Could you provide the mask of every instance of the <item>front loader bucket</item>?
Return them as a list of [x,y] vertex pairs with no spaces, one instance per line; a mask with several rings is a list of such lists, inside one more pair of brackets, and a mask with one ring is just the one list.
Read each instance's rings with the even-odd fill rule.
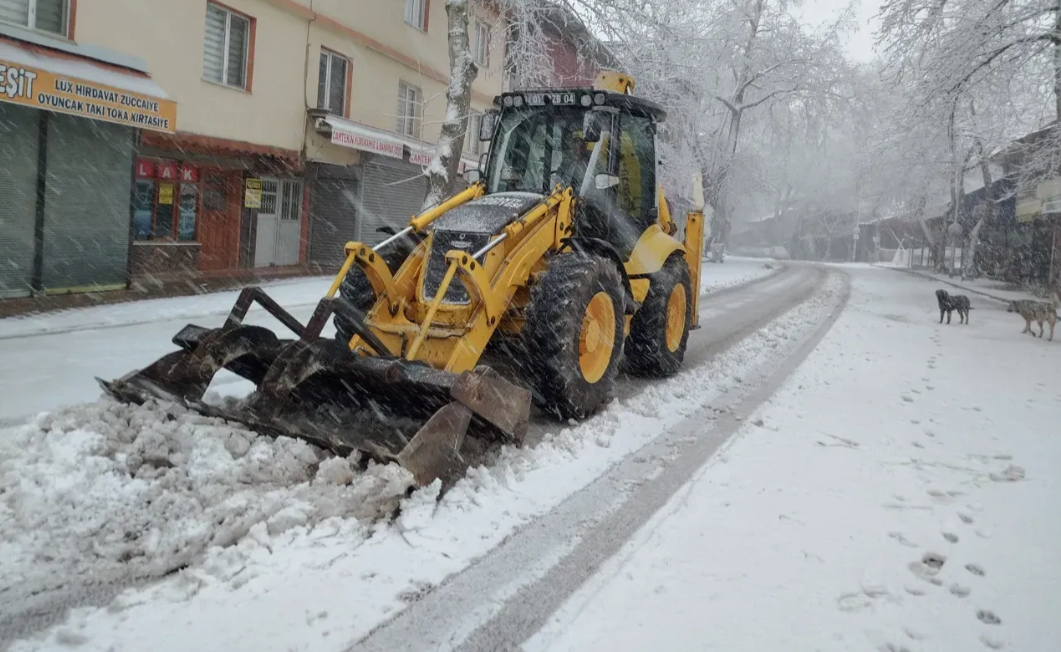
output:
[[[410,471],[419,485],[426,485],[440,478],[446,487],[461,476],[471,463],[465,438],[521,445],[528,429],[531,392],[505,379],[487,366],[459,374],[396,358],[358,355],[334,339],[319,337],[324,324],[336,309],[347,311],[341,302],[324,298],[305,327],[255,288],[245,290],[225,325],[214,331],[188,325],[173,340],[182,349],[167,355],[150,366],[111,382],[100,381],[105,390],[120,401],[141,403],[149,399],[171,400],[208,415],[239,422],[262,434],[299,438],[342,455],[358,450],[381,462],[397,462]],[[255,383],[258,389],[237,409],[206,404],[201,400],[214,374],[223,367]],[[267,329],[241,324],[252,301],[260,303],[300,336],[298,340],[282,340]]]

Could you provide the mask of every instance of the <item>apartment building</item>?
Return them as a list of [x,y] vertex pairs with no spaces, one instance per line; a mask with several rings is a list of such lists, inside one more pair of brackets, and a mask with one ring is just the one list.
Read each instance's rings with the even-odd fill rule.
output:
[[[314,264],[333,270],[347,240],[379,241],[378,227],[402,223],[419,209],[427,187],[421,170],[430,159],[445,110],[448,59],[445,3],[426,0],[89,0],[0,0],[0,64],[8,71],[29,70],[38,80],[28,99],[13,98],[10,71],[0,99],[0,185],[0,233],[0,260],[16,261],[0,267],[0,296],[124,287],[131,276],[145,281],[201,274],[236,274],[250,270],[298,270]],[[483,112],[502,87],[503,28],[498,13],[485,3],[473,6],[472,48],[481,69],[473,89],[473,113]],[[475,165],[477,140],[473,139],[461,167]],[[122,101],[137,108],[121,114]]]

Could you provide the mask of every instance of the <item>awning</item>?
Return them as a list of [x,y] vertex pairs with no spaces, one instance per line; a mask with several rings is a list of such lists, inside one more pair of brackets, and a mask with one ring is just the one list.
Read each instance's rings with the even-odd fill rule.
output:
[[331,134],[330,139],[333,144],[400,159],[404,158],[404,151],[405,143],[400,139],[384,131],[376,129],[336,116],[329,115],[320,119],[330,127]]
[[[405,159],[405,150],[408,149],[408,160],[410,164],[425,166],[429,164],[433,158],[435,145],[413,142],[395,134],[333,115],[326,115],[319,120],[330,128],[330,143],[399,159]],[[478,161],[461,158],[458,171],[462,173],[469,168],[477,168]]]
[[0,101],[139,128],[170,133],[176,131],[176,103],[146,74],[12,39],[0,38],[0,77],[6,80],[6,92],[0,93]]

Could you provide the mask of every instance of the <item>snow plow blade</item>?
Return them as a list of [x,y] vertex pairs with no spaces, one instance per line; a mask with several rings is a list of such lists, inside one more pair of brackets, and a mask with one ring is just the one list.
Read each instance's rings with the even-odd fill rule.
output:
[[[176,402],[206,415],[241,423],[264,435],[296,437],[344,456],[357,450],[380,462],[395,462],[407,468],[421,487],[439,478],[447,487],[462,476],[471,462],[465,444],[468,436],[488,441],[522,445],[529,423],[531,394],[487,366],[457,374],[396,358],[357,355],[335,339],[319,337],[322,329],[335,310],[348,312],[339,299],[322,299],[307,325],[302,325],[258,288],[244,289],[224,325],[216,330],[187,325],[172,340],[182,349],[166,355],[148,367],[113,381],[99,381],[107,394],[126,403],[142,403],[151,399]],[[202,399],[215,373],[224,368],[256,384],[257,390],[236,408],[206,404]],[[241,322],[255,301],[299,336],[285,341],[266,328],[245,325]]]

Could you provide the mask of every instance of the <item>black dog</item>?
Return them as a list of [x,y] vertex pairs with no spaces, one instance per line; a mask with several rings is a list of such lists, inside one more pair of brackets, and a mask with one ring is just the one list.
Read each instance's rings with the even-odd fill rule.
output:
[[969,311],[971,310],[970,302],[967,296],[963,295],[950,295],[944,290],[940,289],[935,292],[941,315],[940,322],[942,324],[944,314],[946,314],[948,324],[951,324],[951,315],[952,311],[957,311],[960,319],[960,323],[968,324]]

